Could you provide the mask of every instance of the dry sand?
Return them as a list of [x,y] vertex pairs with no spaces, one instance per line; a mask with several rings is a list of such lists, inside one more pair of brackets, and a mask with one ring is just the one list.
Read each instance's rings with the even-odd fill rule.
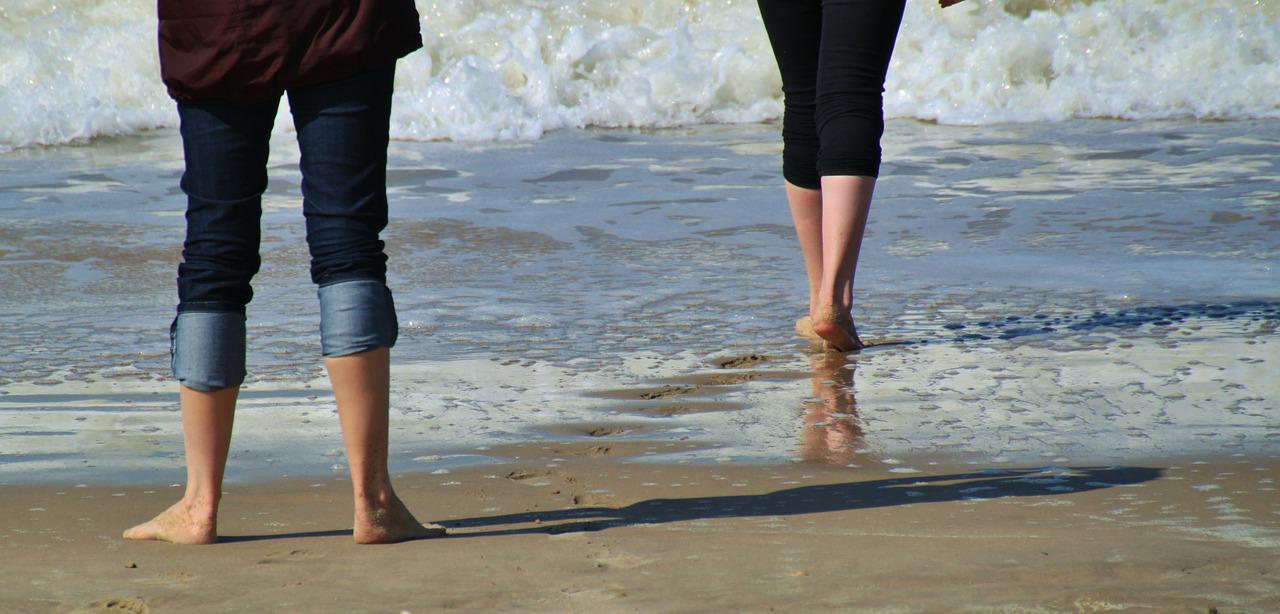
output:
[[180,487],[0,487],[0,612],[28,612],[429,611],[452,608],[492,611],[925,611],[1087,612],[1102,611],[1274,612],[1280,609],[1280,502],[1275,492],[1280,459],[1142,463],[1123,467],[940,467],[908,475],[885,467],[661,465],[627,461],[644,452],[681,443],[512,446],[507,464],[398,478],[404,498],[419,515],[450,526],[451,537],[389,546],[356,546],[349,535],[349,487],[342,477],[229,486],[221,517],[222,544],[192,547],[122,541],[119,532],[176,499]]

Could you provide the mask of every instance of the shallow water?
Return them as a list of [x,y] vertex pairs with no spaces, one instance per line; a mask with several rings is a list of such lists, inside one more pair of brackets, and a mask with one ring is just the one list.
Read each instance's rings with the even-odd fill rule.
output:
[[[400,315],[393,454],[397,468],[439,469],[485,459],[483,448],[532,439],[696,441],[707,446],[664,459],[728,462],[796,460],[839,464],[900,463],[903,472],[928,459],[1083,461],[1177,455],[1280,454],[1276,330],[1280,320],[1280,166],[1274,148],[1280,129],[1268,122],[1074,122],[962,127],[898,121],[888,127],[885,164],[859,270],[856,316],[864,338],[905,342],[869,350],[856,358],[811,362],[810,347],[791,332],[804,307],[805,279],[780,188],[777,125],[705,126],[666,131],[564,131],[527,144],[392,143],[391,281]],[[167,366],[167,325],[174,305],[173,278],[181,242],[180,147],[174,132],[160,131],[83,146],[21,150],[0,155],[0,481],[178,479],[181,475],[179,424]],[[233,446],[232,478],[342,470],[341,445],[318,358],[318,310],[307,277],[294,146],[277,137],[264,207],[264,264],[250,309],[250,371]],[[716,359],[752,354],[744,368],[722,369]],[[628,425],[602,438],[585,433],[611,423]]]

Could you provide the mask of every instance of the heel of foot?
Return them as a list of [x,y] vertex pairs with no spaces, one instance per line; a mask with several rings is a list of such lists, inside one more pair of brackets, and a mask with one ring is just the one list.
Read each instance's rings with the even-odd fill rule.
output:
[[833,309],[826,309],[821,312],[812,326],[814,333],[826,343],[826,349],[843,352],[855,351],[863,347],[854,330],[851,316]]

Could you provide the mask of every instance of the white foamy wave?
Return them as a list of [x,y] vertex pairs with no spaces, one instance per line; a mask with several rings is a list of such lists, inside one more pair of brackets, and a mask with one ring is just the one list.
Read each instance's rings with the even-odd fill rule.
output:
[[662,127],[704,122],[745,122],[772,118],[780,115],[779,78],[753,2],[731,1],[504,2],[500,0],[444,0],[421,8],[427,29],[426,50],[407,59],[398,73],[396,137],[415,138],[491,139],[496,138],[534,138],[553,128],[589,126]]
[[909,7],[886,87],[886,111],[893,116],[972,124],[1091,117],[1134,119],[1198,118],[1231,119],[1280,117],[1280,3],[1269,0],[1007,0],[1003,2],[971,1],[941,12],[913,1]]
[[159,79],[156,45],[155,4],[144,0],[70,0],[54,3],[31,0],[5,0],[0,6],[0,148],[74,142],[104,135],[120,135],[176,123],[176,115]]
[[[400,63],[392,131],[395,138],[476,140],[536,138],[550,129],[587,126],[662,127],[708,122],[751,122],[780,116],[780,80],[753,0],[440,0],[420,3],[426,47]],[[910,0],[886,88],[887,115],[959,123],[1054,120],[1077,117],[1152,119],[1183,117],[1230,119],[1280,117],[1280,4],[1266,0],[973,0],[943,11],[927,0]],[[154,3],[148,0],[71,0],[53,6],[33,0],[7,0],[0,9],[0,147],[63,143],[176,124],[176,114],[159,81],[155,50]],[[280,127],[288,129],[288,113],[281,113]]]

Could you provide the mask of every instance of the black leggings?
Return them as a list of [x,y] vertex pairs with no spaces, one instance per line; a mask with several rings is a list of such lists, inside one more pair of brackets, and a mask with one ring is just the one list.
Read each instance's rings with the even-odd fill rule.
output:
[[881,157],[880,140],[884,130],[883,109],[883,85],[906,0],[757,0],[781,74],[785,107],[783,122],[783,176],[789,182],[802,188],[819,189],[821,175],[878,176]]

